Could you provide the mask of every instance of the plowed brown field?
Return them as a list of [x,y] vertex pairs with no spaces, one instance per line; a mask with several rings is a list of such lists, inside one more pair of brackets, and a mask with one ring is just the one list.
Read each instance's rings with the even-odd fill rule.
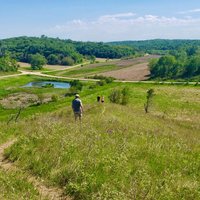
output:
[[124,65],[124,68],[119,68],[121,69],[117,70],[101,73],[101,75],[106,76],[110,76],[120,80],[135,81],[146,80],[149,78],[150,72],[148,68],[148,64],[151,58],[157,58],[160,56],[154,55],[150,55],[148,56],[144,56],[144,57],[127,60],[123,60],[119,61],[116,63],[117,65],[123,67]]

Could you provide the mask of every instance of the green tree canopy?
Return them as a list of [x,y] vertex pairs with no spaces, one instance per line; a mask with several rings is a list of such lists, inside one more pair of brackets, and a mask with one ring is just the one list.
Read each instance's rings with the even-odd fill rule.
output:
[[34,70],[40,69],[39,70],[43,68],[43,67],[47,62],[46,58],[38,53],[34,55],[31,55],[30,61],[31,65],[31,68]]
[[0,71],[6,72],[13,71],[17,71],[19,67],[19,65],[18,65],[16,60],[12,58],[8,55],[4,55],[6,56],[0,57]]

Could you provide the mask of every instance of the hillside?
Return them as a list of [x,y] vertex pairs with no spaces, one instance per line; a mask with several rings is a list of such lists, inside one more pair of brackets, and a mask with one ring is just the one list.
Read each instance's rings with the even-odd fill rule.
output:
[[[190,85],[170,85],[122,83],[113,83],[100,86],[93,82],[84,83],[83,89],[80,93],[84,105],[83,124],[75,123],[71,109],[71,101],[74,97],[65,97],[66,89],[44,88],[26,88],[20,87],[31,81],[37,81],[46,79],[33,76],[22,76],[3,80],[0,84],[2,90],[0,94],[1,99],[20,93],[29,95],[33,94],[43,99],[56,94],[59,100],[47,103],[29,106],[23,110],[17,122],[11,121],[7,123],[11,116],[16,116],[18,109],[11,109],[0,107],[1,111],[0,134],[1,144],[13,138],[17,138],[15,144],[6,151],[6,157],[25,173],[33,175],[47,185],[59,187],[65,196],[69,196],[82,200],[111,199],[115,200],[148,199],[200,199],[199,188],[200,139],[199,135],[200,105],[199,86]],[[15,174],[13,180],[11,172],[7,176],[0,167],[0,176],[12,185],[13,190],[6,186],[6,182],[1,182],[0,190],[5,192],[0,194],[0,198],[9,199],[13,196],[19,198],[26,199],[23,189],[26,185],[30,198],[37,199],[39,195],[37,190],[30,184],[22,173]],[[129,105],[121,105],[110,103],[108,97],[113,89],[122,89],[126,86],[129,90]],[[144,108],[147,91],[152,87],[155,92],[149,113],[145,115]],[[105,96],[105,104],[95,103],[97,95]]]
[[183,40],[179,39],[175,40],[159,39],[155,39],[153,40],[134,41],[119,41],[111,42],[107,43],[116,46],[120,45],[125,46],[134,47],[136,50],[141,51],[148,53],[156,53],[165,54],[170,51],[175,50],[177,50],[181,48],[195,47],[199,47],[200,45],[200,40]]
[[84,58],[90,59],[94,59],[95,57],[104,58],[119,58],[127,56],[134,55],[135,51],[131,47],[112,46],[108,44],[103,43],[87,42],[77,42],[70,40],[62,40],[58,38],[49,38],[45,36],[41,36],[40,38],[34,37],[19,37],[1,40],[0,41],[0,54],[3,55],[8,51],[12,56],[14,58],[21,62],[30,62],[31,55],[35,54],[39,54],[44,56],[47,60],[47,64],[54,64],[72,65],[75,63],[81,63]]

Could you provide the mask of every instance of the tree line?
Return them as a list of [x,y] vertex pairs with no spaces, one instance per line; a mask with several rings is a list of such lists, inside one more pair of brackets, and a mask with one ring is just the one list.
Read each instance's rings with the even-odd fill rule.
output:
[[19,37],[1,40],[0,41],[0,57],[4,56],[6,53],[10,53],[11,57],[17,61],[31,63],[34,58],[35,60],[37,56],[40,61],[42,57],[43,61],[45,58],[45,63],[55,65],[57,64],[62,65],[72,65],[80,63],[85,59],[90,59],[94,60],[95,57],[112,59],[113,58],[119,58],[134,55],[135,51],[130,47],[114,46],[100,42],[99,43],[93,42],[77,42],[70,40],[62,40],[58,38],[49,38],[45,36],[39,37]]
[[158,59],[152,59],[149,64],[150,71],[151,73],[151,77],[154,78],[170,79],[187,78],[197,77],[197,80],[200,73],[200,46],[192,46],[194,47],[181,48],[176,50],[170,51],[168,55],[163,56]]
[[109,42],[108,44],[115,46],[121,45],[122,46],[128,46],[134,48],[136,52],[138,51],[140,52],[152,54],[156,54],[165,55],[169,53],[171,51],[177,50],[182,48],[184,49],[190,47],[195,47],[200,46],[200,40],[186,40],[176,39],[172,40],[166,39],[155,39],[153,40],[135,41],[123,41]]

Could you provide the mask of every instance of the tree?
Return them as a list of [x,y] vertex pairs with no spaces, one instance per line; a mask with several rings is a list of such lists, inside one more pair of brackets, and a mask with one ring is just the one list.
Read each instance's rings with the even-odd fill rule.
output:
[[30,61],[31,65],[31,67],[33,70],[37,70],[38,68],[40,71],[47,62],[46,58],[40,54],[38,53],[34,55],[31,55]]
[[62,60],[62,65],[67,65],[71,66],[74,65],[74,60],[70,57],[64,57]]
[[59,56],[54,54],[50,54],[47,58],[48,64],[53,65],[60,64]]
[[155,95],[154,92],[154,90],[152,89],[150,89],[147,91],[146,102],[144,105],[145,113],[148,113],[149,112],[149,108],[152,103],[153,96]]
[[189,77],[197,75],[199,75],[200,71],[200,57],[198,56],[193,56],[193,57],[189,59],[188,63],[185,68],[184,75],[185,77]]
[[6,72],[13,71],[17,71],[19,67],[19,65],[18,65],[16,60],[12,59],[9,55],[6,55],[0,58],[0,71]]

